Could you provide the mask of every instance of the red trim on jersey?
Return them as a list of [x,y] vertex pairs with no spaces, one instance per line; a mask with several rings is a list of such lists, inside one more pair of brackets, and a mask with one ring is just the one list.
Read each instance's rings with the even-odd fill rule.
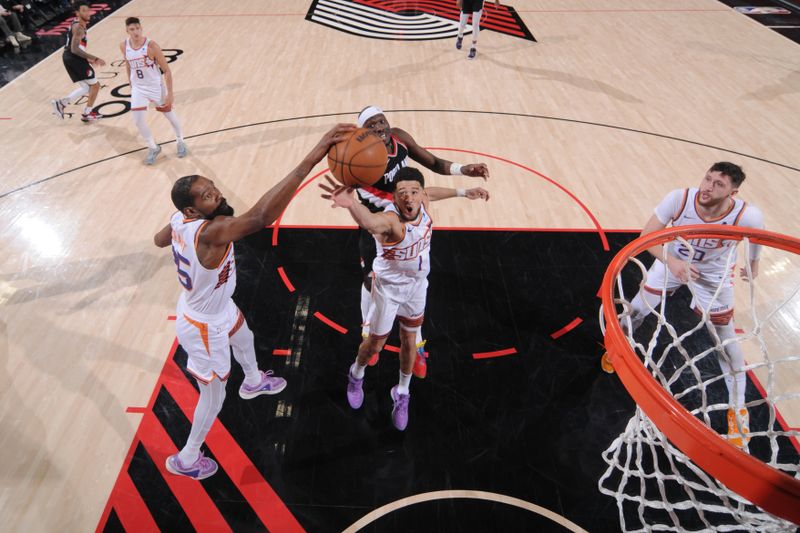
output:
[[380,198],[387,200],[393,201],[393,194],[386,191],[383,191],[371,186],[361,186],[360,188],[369,193]]
[[131,108],[131,111],[136,111],[147,110],[147,107],[139,107],[135,108]]
[[407,146],[401,141],[400,141],[398,137],[393,134],[390,133],[390,138],[394,143],[394,149],[393,153],[388,153],[388,157],[394,157],[397,155],[398,151],[398,145],[401,145],[408,150]]

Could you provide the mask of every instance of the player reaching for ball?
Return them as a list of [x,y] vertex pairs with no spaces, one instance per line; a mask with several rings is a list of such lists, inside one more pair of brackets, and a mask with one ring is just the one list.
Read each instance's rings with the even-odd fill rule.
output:
[[144,163],[148,165],[153,165],[162,148],[155,142],[145,119],[145,114],[150,102],[155,103],[157,110],[162,112],[172,125],[177,141],[177,157],[182,158],[188,154],[180,123],[172,108],[174,98],[172,72],[159,45],[143,35],[140,20],[135,17],[128,17],[125,22],[128,38],[120,44],[120,49],[127,63],[126,70],[131,88],[131,112],[138,130],[149,147]]
[[[382,139],[387,148],[388,158],[384,174],[374,185],[355,189],[359,199],[370,212],[376,213],[393,204],[393,193],[397,173],[409,164],[409,158],[440,175],[462,175],[487,179],[490,171],[484,163],[462,165],[439,158],[418,144],[409,133],[399,128],[392,128],[382,110],[372,105],[365,108],[359,113],[357,121],[358,126],[371,130]],[[376,255],[376,246],[373,238],[367,231],[361,230],[359,237],[359,247],[362,263],[363,283],[361,292],[362,336],[366,338],[370,332],[369,318],[371,303],[372,266]],[[419,378],[424,378],[427,373],[427,360],[428,354],[425,350],[425,341],[419,328],[416,339],[417,356],[413,366],[413,374]],[[369,361],[370,367],[378,362],[378,353],[374,352]],[[456,196],[465,196],[465,189],[456,189]]]
[[253,335],[240,311],[231,298],[236,284],[236,271],[233,242],[262,229],[273,222],[283,212],[296,190],[315,165],[324,158],[329,148],[355,128],[351,125],[340,124],[326,133],[295,169],[263,195],[248,211],[237,217],[213,181],[198,175],[184,176],[176,181],[170,195],[178,211],[172,216],[170,222],[153,237],[157,247],[171,246],[179,281],[183,289],[178,300],[176,326],[178,340],[188,355],[187,369],[197,380],[200,393],[188,439],[181,451],[167,458],[166,467],[171,473],[199,480],[213,475],[218,467],[214,459],[203,457],[200,448],[222,406],[231,363],[231,349],[236,360],[243,368],[245,378],[239,390],[240,398],[251,399],[263,394],[277,394],[287,385],[285,380],[259,370],[255,355]]
[[462,195],[455,189],[436,187],[425,188],[423,174],[417,168],[403,167],[393,175],[391,203],[381,212],[373,212],[355,200],[352,187],[338,186],[328,177],[328,185],[320,184],[323,199],[332,200],[334,207],[346,208],[359,226],[369,233],[377,250],[371,296],[372,304],[369,319],[372,331],[361,341],[355,362],[351,365],[348,373],[347,400],[352,409],[360,408],[364,400],[363,385],[365,369],[371,356],[381,350],[397,318],[400,324],[400,371],[398,384],[390,390],[393,403],[392,420],[395,427],[402,431],[407,427],[410,392],[409,388],[416,357],[417,338],[423,321],[430,266],[430,247],[433,223],[429,213],[429,202],[461,196],[471,199],[489,199],[489,193],[481,188],[468,189]]

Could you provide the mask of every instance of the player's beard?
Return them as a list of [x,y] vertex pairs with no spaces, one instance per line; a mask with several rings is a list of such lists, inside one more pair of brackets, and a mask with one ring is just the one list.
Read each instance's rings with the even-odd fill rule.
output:
[[234,216],[234,209],[228,205],[226,199],[223,198],[219,205],[217,207],[207,218],[210,220],[212,220],[218,216]]

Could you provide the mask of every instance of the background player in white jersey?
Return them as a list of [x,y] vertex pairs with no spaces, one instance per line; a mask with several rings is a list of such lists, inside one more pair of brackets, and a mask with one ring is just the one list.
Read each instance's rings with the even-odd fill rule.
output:
[[63,63],[72,81],[78,84],[78,88],[65,97],[58,99],[51,100],[54,115],[61,119],[64,118],[66,105],[75,103],[88,93],[88,99],[81,117],[82,122],[94,122],[100,117],[92,110],[100,88],[92,66],[104,66],[105,62],[98,57],[88,53],[86,49],[88,44],[87,29],[91,16],[93,12],[88,2],[79,1],[74,3],[73,7],[76,18],[71,24],[62,56]]
[[[468,18],[472,16],[472,45],[468,54],[468,59],[475,59],[477,55],[477,41],[480,30],[480,19],[483,12],[484,0],[456,0],[456,5],[460,12],[458,35],[456,42],[456,49],[460,50],[462,46],[463,35]],[[500,5],[499,0],[495,0],[495,7]]]
[[171,124],[176,136],[178,157],[183,158],[189,153],[184,140],[180,123],[172,108],[174,97],[172,73],[167,60],[158,44],[143,35],[140,20],[135,17],[128,17],[125,22],[128,38],[119,45],[128,66],[127,71],[131,90],[131,110],[136,126],[148,146],[148,151],[144,162],[148,165],[154,164],[162,148],[155,141],[145,119],[145,115],[150,101],[155,104],[157,110],[162,112]]
[[[353,188],[339,187],[328,177],[329,186],[320,185],[326,193],[321,197],[333,200],[333,206],[346,208],[357,223],[373,236],[377,247],[371,295],[373,303],[369,319],[371,326],[370,334],[361,341],[356,359],[348,373],[347,399],[353,410],[361,407],[364,396],[362,387],[366,367],[371,356],[382,349],[397,317],[400,324],[400,366],[399,383],[390,390],[393,401],[392,422],[398,430],[405,430],[408,420],[409,388],[416,351],[416,337],[423,321],[430,266],[430,246],[433,224],[428,212],[429,202],[458,196],[456,189],[424,187],[424,178],[419,170],[411,167],[404,167],[398,171],[394,182],[393,203],[379,213],[374,213],[354,199]],[[480,188],[467,190],[465,196],[470,199],[489,199],[488,191]]]
[[[738,242],[718,239],[695,239],[690,241],[694,254],[689,263],[691,250],[677,241],[668,244],[666,265],[662,262],[664,245],[655,246],[647,250],[657,259],[648,271],[646,284],[632,302],[631,324],[634,332],[646,317],[659,304],[666,277],[666,289],[670,293],[691,281],[694,289],[694,299],[691,304],[696,313],[709,312],[709,318],[721,341],[736,338],[733,320],[734,304],[733,288],[735,260],[730,270],[726,271],[727,254]],[[735,197],[746,176],[740,166],[728,162],[717,162],[707,171],[698,188],[672,190],[657,207],[640,234],[645,235],[664,228],[670,223],[674,226],[702,224],[724,224],[763,229],[763,216],[759,209]],[[717,354],[729,395],[728,428],[728,439],[739,447],[748,440],[749,416],[744,404],[746,373],[741,370],[745,364],[744,354],[737,341],[725,345],[724,353]],[[750,267],[753,279],[758,275],[760,246],[750,245]],[[743,267],[739,273],[747,280],[747,271]],[[722,287],[715,299],[714,295],[721,283]]]
[[[363,109],[358,115],[357,124],[374,132],[384,141],[389,155],[384,175],[378,182],[368,187],[359,187],[356,191],[360,201],[372,212],[380,212],[387,206],[392,204],[395,176],[400,169],[407,166],[410,159],[441,175],[463,175],[485,179],[490,176],[486,164],[482,163],[461,165],[439,158],[418,144],[409,133],[399,128],[391,127],[383,111],[377,107],[372,105]],[[362,337],[368,336],[370,329],[368,317],[371,304],[370,296],[372,275],[372,264],[375,257],[375,243],[373,238],[368,232],[361,230],[359,237],[359,247],[362,263],[363,283],[361,293]],[[414,363],[413,374],[419,378],[424,378],[427,373],[427,353],[424,348],[425,343],[420,329],[417,336],[417,356]],[[370,366],[377,364],[379,353],[374,353],[368,362]],[[464,189],[458,189],[459,195],[463,195]]]
[[175,182],[171,195],[178,212],[172,216],[170,223],[155,235],[154,242],[159,247],[171,246],[180,284],[184,287],[177,306],[176,325],[178,339],[188,355],[187,369],[197,379],[200,395],[187,443],[180,452],[167,458],[166,467],[170,472],[196,479],[204,479],[214,474],[218,468],[216,462],[202,455],[200,448],[224,401],[226,382],[230,372],[230,350],[244,371],[245,379],[239,390],[240,397],[250,399],[263,394],[276,394],[286,386],[286,381],[259,370],[256,361],[253,335],[231,297],[235,288],[236,276],[233,242],[257,231],[272,223],[284,210],[297,188],[315,165],[325,156],[329,148],[355,128],[351,125],[339,125],[327,133],[294,170],[262,196],[256,204],[241,216],[233,217],[233,210],[212,181],[202,176],[185,176]]

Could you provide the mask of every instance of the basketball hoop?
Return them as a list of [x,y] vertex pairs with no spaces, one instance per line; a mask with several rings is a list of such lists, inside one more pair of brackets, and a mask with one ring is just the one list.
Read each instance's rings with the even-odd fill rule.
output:
[[[699,225],[667,228],[636,239],[617,254],[606,271],[601,288],[602,305],[600,319],[610,363],[637,404],[636,411],[625,430],[602,455],[609,467],[599,481],[600,491],[615,498],[620,509],[621,527],[627,531],[681,531],[693,528],[682,523],[681,513],[690,513],[701,528],[729,531],[753,528],[762,531],[794,531],[800,520],[800,456],[776,452],[779,446],[796,445],[800,430],[779,426],[781,419],[777,403],[800,400],[800,384],[794,382],[792,391],[776,393],[772,387],[776,366],[781,372],[789,364],[800,370],[800,354],[771,354],[764,340],[765,326],[800,293],[800,285],[787,290],[782,301],[757,317],[755,305],[756,279],[749,283],[753,326],[751,331],[740,334],[738,339],[758,342],[763,362],[747,364],[746,371],[768,372],[768,387],[763,399],[747,403],[768,413],[768,424],[761,428],[751,428],[753,439],[762,439],[762,449],[772,448],[771,456],[758,458],[730,443],[708,424],[726,406],[708,401],[706,392],[721,385],[719,375],[698,371],[699,363],[725,347],[716,337],[717,346],[691,354],[684,346],[686,336],[704,326],[709,317],[705,312],[700,324],[690,332],[681,335],[664,319],[662,298],[661,311],[653,310],[659,322],[653,337],[647,346],[638,342],[622,328],[630,311],[630,298],[625,297],[621,276],[626,265],[634,264],[646,279],[647,269],[634,257],[653,246],[678,240],[715,239],[749,242],[785,252],[794,259],[800,252],[800,239],[762,230],[718,225]],[[653,358],[659,333],[669,333],[671,340],[660,356]],[[636,511],[641,527],[628,523],[623,506]],[[703,400],[689,407],[685,399],[690,391]],[[690,385],[676,386],[678,377],[686,382],[696,378]],[[678,363],[663,364],[667,353]],[[732,246],[728,261],[730,269],[734,268],[731,257],[736,246]]]

